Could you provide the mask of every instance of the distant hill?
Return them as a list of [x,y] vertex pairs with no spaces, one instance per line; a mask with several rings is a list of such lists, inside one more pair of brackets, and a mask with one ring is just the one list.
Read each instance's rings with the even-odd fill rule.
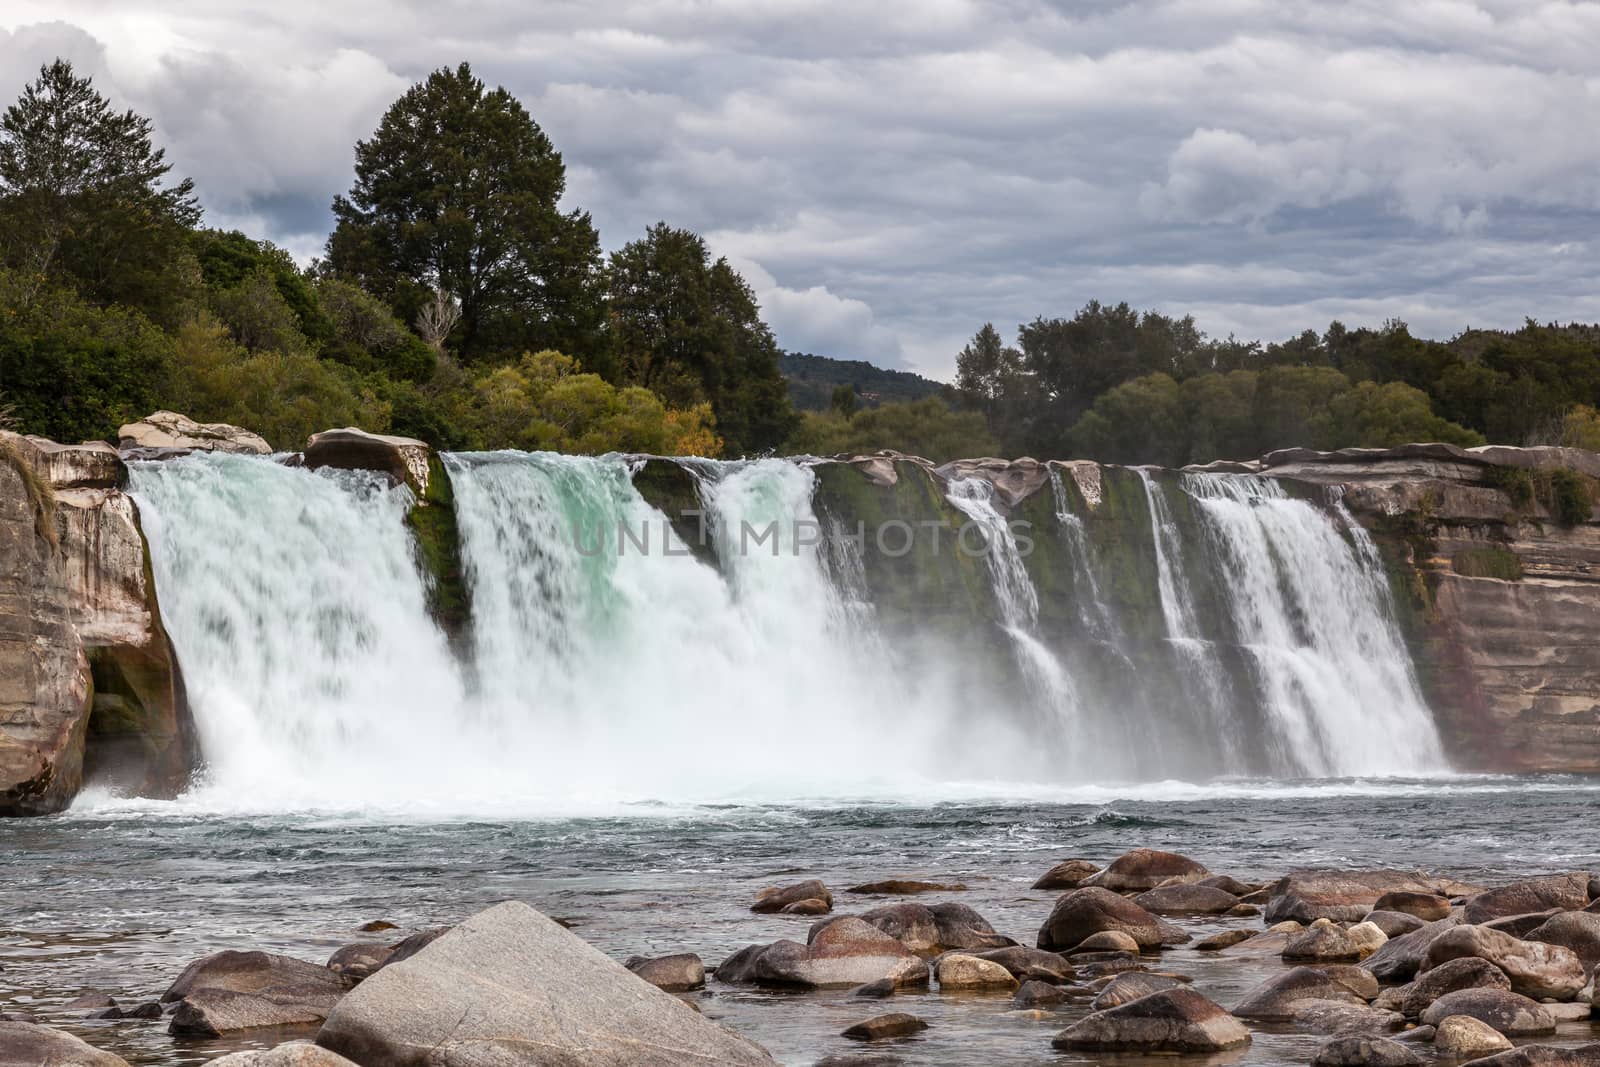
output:
[[883,369],[861,360],[842,360],[809,354],[785,352],[781,357],[780,369],[788,384],[788,392],[794,406],[800,410],[823,411],[829,409],[834,388],[842,383],[853,386],[863,407],[875,407],[885,403],[907,402],[938,394],[946,388],[943,384],[910,372]]

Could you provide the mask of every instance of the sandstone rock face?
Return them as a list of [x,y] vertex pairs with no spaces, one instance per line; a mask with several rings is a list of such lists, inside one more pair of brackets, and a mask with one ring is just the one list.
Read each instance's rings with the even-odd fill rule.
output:
[[289,957],[259,952],[224,951],[191,963],[161,998],[162,1003],[177,1002],[168,1031],[177,1036],[214,1037],[238,1031],[263,1027],[304,1026],[322,1022],[348,988],[348,980],[326,968]]
[[1158,992],[1114,1008],[1094,1013],[1058,1035],[1052,1043],[1059,1050],[1081,1050],[1194,1053],[1215,1052],[1245,1046],[1252,1040],[1249,1029],[1213,1002],[1186,986]]
[[1513,991],[1535,999],[1569,1000],[1588,983],[1584,968],[1576,953],[1562,946],[1522,940],[1485,927],[1465,925],[1444,933],[1429,946],[1422,967],[1423,973],[1447,961],[1468,957],[1478,957],[1493,964],[1507,975]]
[[389,475],[397,484],[407,484],[420,499],[427,492],[429,481],[429,459],[432,452],[426,443],[412,438],[372,434],[352,427],[315,433],[308,439],[304,452],[304,462],[308,469],[331,468],[375,471]]
[[8,440],[0,440],[0,815],[46,814],[64,809],[81,785],[92,685],[90,667],[83,643],[74,625],[71,595],[55,522],[52,487]]
[[1443,1020],[1455,1015],[1470,1016],[1509,1036],[1526,1036],[1553,1033],[1556,1021],[1540,1004],[1517,993],[1491,988],[1474,988],[1454,991],[1438,998],[1422,1014],[1420,1022],[1437,1027]]
[[0,1067],[130,1067],[122,1058],[96,1049],[74,1036],[43,1026],[28,1023],[0,1022]]
[[177,413],[163,410],[156,412],[137,422],[123,425],[118,431],[121,449],[150,449],[155,450],[178,449],[264,455],[272,453],[270,445],[260,436],[242,428],[220,423],[203,424]]
[[1200,881],[1210,876],[1210,872],[1200,863],[1182,855],[1145,848],[1137,848],[1126,853],[1114,860],[1102,871],[1085,880],[1084,884],[1119,891],[1139,891],[1150,890],[1163,883],[1178,884]]
[[1496,919],[1551,910],[1580,910],[1587,904],[1589,875],[1584,871],[1521,881],[1472,896],[1465,903],[1463,918],[1468,924],[1480,924]]
[[652,986],[527,905],[508,901],[472,917],[407,960],[387,966],[348,994],[324,1024],[316,1043],[361,1064],[391,1067],[490,1067],[529,1062],[589,1065],[628,1063],[646,1067],[689,1065],[772,1065],[772,1059],[759,1046],[708,1021],[673,996]]
[[114,489],[122,485],[125,469],[117,449],[102,441],[86,442],[76,445],[57,443],[46,438],[30,435],[25,436],[0,430],[0,437],[8,440],[51,485],[58,489],[93,488]]
[[1047,950],[1064,950],[1074,947],[1094,933],[1110,930],[1128,934],[1142,949],[1184,943],[1191,939],[1189,934],[1106,888],[1085,887],[1066,894],[1058,900],[1039,933],[1037,947]]

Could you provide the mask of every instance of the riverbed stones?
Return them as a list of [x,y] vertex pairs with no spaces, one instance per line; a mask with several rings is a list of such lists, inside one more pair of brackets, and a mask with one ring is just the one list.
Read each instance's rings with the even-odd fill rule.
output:
[[1525,935],[1524,940],[1541,942],[1564,947],[1578,956],[1586,971],[1592,975],[1600,960],[1600,914],[1573,911],[1560,913],[1552,917]]
[[1160,991],[1119,1006],[1091,1014],[1054,1037],[1053,1046],[1061,1050],[1198,1053],[1217,1052],[1249,1045],[1251,1038],[1249,1029],[1218,1005],[1186,986]]
[[1064,983],[1072,981],[1075,977],[1074,967],[1066,958],[1057,953],[1021,946],[1009,946],[975,953],[978,958],[998,963],[1021,982],[1033,980],[1054,983]]
[[1535,999],[1569,1000],[1588,983],[1584,967],[1578,956],[1571,950],[1558,945],[1522,940],[1501,932],[1480,926],[1465,925],[1446,932],[1429,945],[1422,967],[1423,972],[1449,960],[1465,957],[1478,957],[1486,960],[1506,973],[1513,991]]
[[1194,947],[1200,951],[1215,952],[1232,947],[1257,936],[1254,932],[1248,930],[1237,929],[1223,931],[1207,936],[1196,943]]
[[[873,909],[861,914],[859,919],[899,940],[914,952],[929,956],[948,951],[982,950],[1010,946],[1016,942],[997,933],[981,915],[966,905],[954,903],[928,905],[906,902]],[[814,931],[827,924],[817,924]]]
[[1366,999],[1323,969],[1309,966],[1300,966],[1271,977],[1252,990],[1232,1011],[1237,1017],[1264,1022],[1287,1022],[1293,1019],[1296,1006],[1301,1002],[1314,1000],[1331,1001],[1354,1005],[1365,1005]]
[[1104,887],[1090,886],[1067,893],[1058,899],[1038,934],[1037,947],[1047,950],[1060,950],[1076,946],[1095,933],[1112,929],[1127,934],[1143,949],[1186,943],[1191,938],[1188,933],[1156,916],[1137,904]]
[[996,962],[961,953],[951,953],[940,958],[934,970],[941,991],[1011,991],[1018,988],[1019,982],[1007,968]]
[[1380,1034],[1400,1029],[1406,1021],[1400,1013],[1362,1004],[1350,1004],[1345,1002],[1315,999],[1301,1001],[1295,1004],[1292,1019],[1295,1026],[1309,1032],[1323,1034],[1340,1034],[1347,1033]]
[[1385,910],[1374,910],[1368,914],[1364,921],[1373,924],[1383,933],[1387,939],[1392,939],[1411,932],[1427,924],[1424,920],[1412,914]]
[[1588,872],[1574,872],[1529,879],[1480,893],[1466,899],[1463,916],[1467,924],[1481,924],[1493,919],[1554,909],[1567,910],[1580,910],[1588,904]]
[[1201,863],[1180,854],[1145,848],[1136,848],[1116,858],[1103,870],[1084,880],[1083,885],[1096,886],[1115,891],[1146,891],[1164,883],[1171,884],[1199,882],[1211,874]]
[[1471,988],[1447,993],[1435,1000],[1420,1016],[1421,1023],[1437,1026],[1452,1015],[1466,1015],[1477,1019],[1509,1037],[1528,1036],[1552,1033],[1556,1027],[1553,1017],[1536,1002],[1515,992],[1493,988]]
[[1021,1010],[1036,1010],[1050,1008],[1069,1002],[1072,998],[1072,994],[1052,983],[1036,980],[1023,981],[1012,999],[1012,1007]]
[[704,987],[706,971],[702,959],[694,953],[681,953],[651,958],[635,956],[624,962],[627,969],[652,985],[667,992],[686,992]]
[[291,1042],[268,1050],[239,1052],[211,1061],[206,1067],[358,1067],[351,1061],[333,1052],[308,1042]]
[[1073,858],[1058,863],[1043,875],[1032,885],[1032,889],[1049,890],[1065,890],[1078,888],[1086,879],[1096,874],[1101,870],[1100,866],[1087,860]]
[[1211,875],[1194,884],[1224,890],[1237,898],[1251,895],[1261,887],[1245,883],[1229,875]]
[[348,989],[350,981],[325,967],[282,955],[227,950],[192,962],[160,998],[163,1004],[177,1003],[168,1028],[173,1035],[213,1037],[246,1029],[316,1024],[324,1019]]
[[1316,870],[1296,872],[1284,877],[1272,886],[1264,915],[1268,924],[1293,919],[1307,924],[1321,917],[1343,922],[1360,922],[1384,894],[1396,892],[1433,893],[1433,885],[1414,872],[1391,870],[1348,871]]
[[1074,954],[1108,953],[1128,953],[1137,954],[1140,950],[1140,943],[1129,934],[1119,930],[1107,930],[1091,934],[1071,950]]
[[1154,914],[1161,915],[1209,914],[1226,913],[1239,906],[1235,896],[1221,889],[1192,883],[1179,883],[1159,886],[1133,897],[1134,902]]
[[1178,987],[1184,983],[1171,976],[1140,972],[1129,972],[1114,977],[1111,981],[1091,1002],[1091,1007],[1097,1011],[1113,1008],[1159,991]]
[[929,973],[926,963],[901,941],[856,917],[844,917],[814,929],[808,945],[784,940],[764,948],[754,962],[753,978],[760,983],[808,988],[850,987],[887,979],[899,987],[927,984]]
[[1328,1039],[1319,1046],[1311,1061],[1312,1067],[1414,1067],[1425,1062],[1414,1050],[1392,1039],[1355,1034],[1341,1034]]
[[0,1067],[130,1067],[121,1057],[96,1049],[75,1036],[44,1026],[28,1023],[0,1022]]
[[908,1013],[889,1013],[868,1019],[853,1025],[843,1031],[841,1036],[851,1040],[868,1041],[905,1037],[928,1029],[927,1021]]
[[1447,961],[1420,974],[1411,985],[1401,1008],[1405,1015],[1413,1018],[1419,1016],[1438,998],[1448,993],[1463,989],[1478,988],[1493,988],[1511,990],[1511,983],[1503,971],[1488,960],[1477,957],[1464,957]]
[[1468,1015],[1455,1015],[1442,1019],[1436,1026],[1435,1049],[1441,1056],[1466,1059],[1481,1057],[1512,1048],[1512,1042],[1505,1036],[1483,1021]]
[[1319,919],[1303,932],[1290,937],[1282,952],[1282,958],[1286,961],[1317,962],[1358,961],[1361,957],[1360,948],[1345,930],[1331,920]]
[[363,980],[382,967],[393,952],[392,946],[373,943],[354,943],[336,950],[330,957],[325,966],[334,973],[355,981]]
[[201,423],[175,412],[160,410],[136,422],[122,425],[118,431],[121,449],[134,449],[211,451],[242,454],[269,455],[272,447],[257,434],[239,427],[220,423]]
[[1452,913],[1449,898],[1433,893],[1402,891],[1390,891],[1379,896],[1372,907],[1376,911],[1392,911],[1411,915],[1426,922],[1442,919]]
[[1421,967],[1430,945],[1446,932],[1460,925],[1460,919],[1453,915],[1396,938],[1392,938],[1360,964],[1379,979],[1386,982],[1403,982],[1412,979]]
[[960,883],[941,883],[903,879],[889,879],[857,885],[849,888],[846,892],[859,895],[915,895],[933,892],[958,892],[967,890],[967,885]]
[[1497,931],[1521,939],[1555,916],[1563,913],[1561,909],[1548,909],[1543,911],[1505,916],[1489,920],[1481,924],[1483,928]]
[[823,912],[831,910],[833,898],[831,893],[820,880],[810,880],[786,887],[771,887],[760,890],[750,910],[757,913],[777,913],[792,905],[805,901],[821,901],[825,906]]
[[646,1067],[674,1067],[685,1064],[772,1065],[772,1058],[759,1046],[707,1020],[676,997],[659,990],[539,912],[519,902],[505,902],[473,916],[407,960],[390,964],[355,988],[340,1002],[319,1033],[316,1043],[362,1064],[383,1064],[387,1067],[499,1067],[519,1063],[606,1064],[625,1063]]

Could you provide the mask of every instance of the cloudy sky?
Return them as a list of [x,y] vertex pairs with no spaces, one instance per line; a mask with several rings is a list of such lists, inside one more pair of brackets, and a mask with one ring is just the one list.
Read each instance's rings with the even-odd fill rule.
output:
[[329,227],[328,201],[351,182],[352,147],[410,81],[461,59],[518,94],[567,159],[570,203],[591,210],[608,249],[635,237],[658,218],[698,230],[745,272],[783,346],[950,376],[958,347],[986,320],[1008,333],[1037,314],[1068,314],[1091,297],[1195,315],[1207,333],[1276,339],[1338,318],[1356,325],[1398,316],[1432,337],[1535,318],[1600,320],[1600,3],[1515,0],[490,0],[158,3],[153,0],[7,0],[0,10],[0,84],[9,99],[44,60],[66,55],[117,102],[152,116],[178,170],[195,178],[211,223],[274,239],[303,258],[318,252]]

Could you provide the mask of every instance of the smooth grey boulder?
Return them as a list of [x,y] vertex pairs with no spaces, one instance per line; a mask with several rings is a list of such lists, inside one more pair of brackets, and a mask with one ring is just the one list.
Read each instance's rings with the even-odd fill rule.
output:
[[658,988],[668,992],[683,992],[703,988],[705,984],[705,967],[700,957],[692,952],[652,958],[634,957],[625,962],[627,969]]
[[1423,1060],[1414,1050],[1392,1039],[1354,1034],[1346,1034],[1332,1037],[1319,1046],[1311,1061],[1312,1067],[1411,1067],[1422,1064]]
[[128,1063],[120,1057],[94,1048],[75,1036],[47,1027],[30,1023],[0,1022],[0,1067],[129,1067]]
[[290,1042],[269,1050],[239,1052],[211,1061],[205,1067],[359,1067],[351,1061],[336,1053],[307,1042]]
[[1091,1008],[1096,1011],[1104,1010],[1122,1005],[1161,990],[1175,988],[1184,983],[1170,976],[1143,972],[1128,972],[1115,977],[1091,1002]]
[[[1014,941],[997,933],[981,915],[969,906],[957,903],[926,905],[908,902],[888,905],[867,911],[856,918],[899,940],[913,952],[930,956],[949,951],[968,951],[1001,948],[1015,945]],[[810,931],[813,937],[832,922],[840,922],[842,918],[815,923]]]
[[853,1040],[868,1041],[904,1037],[929,1029],[928,1025],[924,1020],[907,1013],[890,1013],[857,1023],[842,1031],[841,1036]]
[[1099,865],[1083,859],[1070,859],[1058,863],[1033,883],[1031,888],[1045,890],[1064,890],[1077,888],[1088,878],[1098,873],[1101,869]]
[[1105,931],[1118,931],[1128,934],[1142,949],[1185,943],[1190,940],[1190,934],[1156,916],[1137,904],[1106,888],[1091,886],[1072,891],[1058,899],[1038,934],[1037,947],[1046,950],[1066,950],[1077,946],[1093,934]]
[[264,1027],[307,1026],[321,1022],[349,988],[350,981],[322,966],[281,955],[230,950],[207,956],[189,965],[159,999],[164,1004],[177,1002],[168,1029],[175,1036],[213,1037],[233,1032]]
[[1186,986],[1160,991],[1119,1006],[1091,1014],[1054,1037],[1053,1046],[1060,1050],[1200,1053],[1222,1051],[1249,1045],[1252,1036],[1248,1028],[1218,1005]]
[[1134,903],[1157,915],[1209,914],[1221,914],[1229,911],[1238,905],[1236,896],[1222,889],[1193,883],[1181,883],[1159,886],[1141,893],[1133,898]]
[[1455,1015],[1444,1019],[1437,1025],[1434,1044],[1435,1049],[1441,1056],[1466,1059],[1490,1055],[1512,1048],[1511,1040],[1479,1019],[1464,1015]]
[[1511,983],[1504,971],[1489,961],[1478,957],[1463,957],[1445,962],[1420,974],[1410,987],[1401,1008],[1404,1015],[1414,1018],[1421,1015],[1435,1000],[1448,993],[1463,989],[1486,988],[1511,989]]
[[1567,910],[1582,910],[1588,902],[1588,886],[1590,875],[1586,872],[1574,872],[1525,880],[1471,896],[1465,901],[1463,918],[1467,924],[1480,924],[1493,919],[1554,909]]
[[1233,1015],[1255,1021],[1284,1022],[1293,1020],[1297,1005],[1306,1001],[1329,1001],[1364,1007],[1367,999],[1323,968],[1301,966],[1273,976],[1253,989],[1233,1010]]
[[1420,1022],[1437,1027],[1444,1020],[1454,1015],[1465,1015],[1479,1020],[1508,1036],[1527,1036],[1553,1033],[1555,1026],[1555,1019],[1538,1003],[1517,993],[1493,988],[1472,988],[1447,993],[1435,1000],[1421,1015]]
[[531,907],[512,900],[476,914],[407,960],[388,965],[350,992],[327,1019],[316,1042],[366,1067],[516,1067],[522,1065],[677,1067],[684,1064],[771,1065],[774,1061],[760,1046],[709,1021],[670,994],[661,991]]
[[1010,946],[1002,948],[972,953],[978,958],[999,963],[1021,982],[1033,980],[1059,984],[1072,981],[1075,977],[1074,967],[1065,957],[1057,953],[1021,946]]
[[1576,953],[1559,945],[1523,940],[1483,926],[1461,926],[1447,932],[1432,942],[1425,957],[1422,970],[1427,971],[1449,960],[1467,957],[1483,958],[1504,971],[1510,981],[1512,990],[1534,999],[1570,1000],[1588,983],[1584,967]]
[[1210,876],[1210,872],[1200,863],[1180,854],[1145,848],[1136,848],[1116,858],[1102,871],[1084,880],[1082,884],[1117,891],[1146,891],[1164,883],[1171,884],[1198,882]]

